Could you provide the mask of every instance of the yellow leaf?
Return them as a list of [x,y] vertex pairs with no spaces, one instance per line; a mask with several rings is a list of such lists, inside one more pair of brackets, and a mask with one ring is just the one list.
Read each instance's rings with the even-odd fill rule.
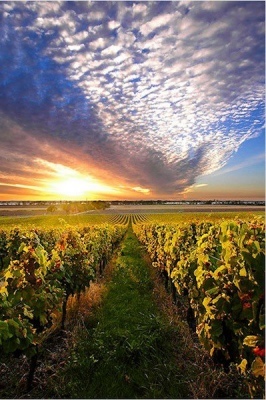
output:
[[8,295],[8,293],[7,289],[8,283],[6,282],[0,282],[0,294],[3,294]]
[[239,279],[234,277],[233,282],[236,287],[240,290],[241,290],[240,285],[239,286],[240,280]]
[[220,294],[219,295],[215,297],[212,301],[213,304],[216,304],[222,297]]
[[203,301],[203,304],[206,309],[209,305],[209,304],[212,300],[213,299],[209,297],[205,297]]
[[265,366],[261,358],[262,357],[256,357],[251,366],[251,369],[253,373],[256,377],[261,376],[265,377]]
[[210,356],[212,357],[215,351],[215,349],[222,349],[222,345],[218,343],[215,343],[211,349],[210,352]]
[[210,356],[212,357],[214,353],[215,349],[215,347],[213,346],[210,351]]
[[6,280],[13,277],[12,273],[8,270],[7,271],[4,275],[4,276]]
[[245,277],[247,276],[247,272],[245,267],[244,267],[240,269],[239,274],[240,276]]
[[237,366],[240,370],[241,373],[244,374],[246,373],[247,360],[245,359],[243,359],[241,363]]
[[221,278],[221,274],[225,272],[227,269],[227,267],[223,265],[219,267],[214,271],[213,276],[215,280],[216,278],[216,280]]
[[257,343],[257,342],[259,339],[259,337],[254,335],[248,335],[250,336],[246,336],[243,342],[243,344],[248,346],[251,347],[256,347]]

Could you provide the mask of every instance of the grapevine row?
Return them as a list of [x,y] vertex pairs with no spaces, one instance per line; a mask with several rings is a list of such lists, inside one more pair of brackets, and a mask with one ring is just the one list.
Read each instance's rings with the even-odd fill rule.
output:
[[110,223],[114,224],[115,226],[116,224],[123,225],[128,225],[129,221],[129,216],[126,214],[113,214],[110,219]]
[[[62,328],[64,328],[67,301],[70,296],[75,294],[79,295],[103,270],[115,247],[122,238],[125,232],[125,226],[100,225],[84,227],[78,230],[73,228],[48,230],[44,229],[26,230],[19,228],[0,231],[0,256],[2,269],[0,279],[0,348],[6,353],[25,354],[35,360],[39,345],[42,341],[45,333],[53,323],[52,315],[57,310],[62,311]],[[29,386],[33,377],[29,376]]]
[[146,215],[144,214],[131,214],[132,223],[134,224],[138,224],[147,222],[148,220]]
[[131,222],[130,221],[134,224],[143,223],[148,221],[147,216],[144,214],[114,214],[110,219],[110,223],[114,224],[127,225]]
[[189,301],[189,309],[193,315],[196,331],[201,342],[214,358],[219,359],[227,369],[231,362],[236,363],[243,374],[252,375],[256,382],[252,382],[253,387],[264,375],[264,359],[265,355],[264,332],[264,297],[265,283],[264,279],[265,259],[265,226],[263,221],[258,217],[250,221],[237,220],[214,222],[186,222],[171,225],[157,224],[141,224],[134,225],[134,230],[140,241],[144,243],[155,267],[157,267],[166,278],[171,280],[174,290],[179,296],[186,295]]

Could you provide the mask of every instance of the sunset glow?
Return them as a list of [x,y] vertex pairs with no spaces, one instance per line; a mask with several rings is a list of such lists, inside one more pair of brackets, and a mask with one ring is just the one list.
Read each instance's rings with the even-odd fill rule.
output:
[[119,194],[119,192],[115,191],[114,188],[99,184],[100,183],[92,182],[89,178],[81,177],[70,177],[61,180],[55,181],[50,184],[46,190],[47,193],[54,193],[61,197],[69,197],[73,199],[95,198],[95,196],[105,194],[111,194],[115,193]]
[[52,191],[53,191],[59,195],[63,196],[72,197],[77,197],[82,196],[91,189],[88,183],[84,180],[77,178],[68,178],[68,179],[54,183],[52,186]]
[[265,2],[213,1],[168,1],[144,2],[94,1],[55,2],[45,1],[18,2],[0,1],[0,52],[0,200],[39,199],[130,199],[239,199],[264,200],[265,194]]
[[87,175],[81,173],[71,168],[61,164],[57,164],[38,159],[37,162],[47,168],[48,168],[48,173],[52,177],[48,180],[43,182],[42,190],[47,194],[53,194],[59,198],[68,198],[73,200],[88,199],[94,199],[101,195],[119,194],[119,191],[110,186],[106,185]]

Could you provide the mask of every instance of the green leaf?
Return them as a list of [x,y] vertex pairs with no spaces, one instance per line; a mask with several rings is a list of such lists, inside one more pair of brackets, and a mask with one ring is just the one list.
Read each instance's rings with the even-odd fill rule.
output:
[[260,245],[258,241],[254,241],[254,243],[252,244],[254,244],[256,248],[258,253],[261,251]]
[[29,248],[25,246],[27,245],[23,242],[22,242],[18,250],[18,253],[21,253],[23,251],[27,251],[28,249]]
[[202,287],[207,291],[213,288],[216,282],[215,281],[213,278],[209,278],[207,279],[203,282]]
[[41,314],[40,317],[40,321],[43,326],[47,323],[47,319],[46,314]]
[[38,245],[36,249],[35,250],[37,257],[38,255],[40,265],[44,268],[45,266],[46,268],[47,260],[47,253],[43,247],[42,245]]
[[260,330],[266,329],[265,328],[265,315],[260,315],[259,318],[259,326]]
[[33,319],[34,316],[32,311],[27,307],[26,306],[23,308],[23,312],[25,316],[31,319]]
[[265,285],[265,255],[263,254],[259,254],[257,258],[256,256],[256,264],[254,273],[254,277],[255,279],[258,283],[261,288],[263,288],[263,292],[264,291]]
[[205,292],[210,295],[210,296],[214,294],[218,294],[220,289],[219,286],[217,286],[215,287],[210,289]]
[[253,258],[251,253],[247,250],[243,250],[241,253],[241,254],[243,257],[245,261],[245,262],[248,266],[252,266],[254,262],[254,258]]
[[22,271],[19,269],[15,270],[14,271],[13,269],[12,274],[14,278],[18,278],[22,276]]
[[19,347],[20,342],[18,338],[12,337],[9,341],[5,342],[4,348],[4,352],[7,353],[11,353],[18,349]]
[[218,337],[223,333],[223,329],[222,322],[221,320],[215,320],[212,322],[211,329],[211,333],[212,337]]
[[13,329],[11,330],[15,332],[16,333],[17,333],[20,327],[20,325],[13,319],[9,319],[8,322],[9,327],[15,328]]
[[6,340],[12,337],[13,335],[9,330],[8,324],[7,321],[0,321],[0,338],[1,342]]

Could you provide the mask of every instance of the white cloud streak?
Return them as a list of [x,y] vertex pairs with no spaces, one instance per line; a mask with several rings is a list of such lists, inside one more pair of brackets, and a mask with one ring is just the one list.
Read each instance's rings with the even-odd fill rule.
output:
[[261,153],[255,157],[251,157],[251,158],[235,165],[229,167],[225,167],[220,170],[215,172],[213,175],[213,176],[217,176],[226,174],[243,169],[244,168],[250,167],[258,164],[261,163],[265,162],[265,153]]

